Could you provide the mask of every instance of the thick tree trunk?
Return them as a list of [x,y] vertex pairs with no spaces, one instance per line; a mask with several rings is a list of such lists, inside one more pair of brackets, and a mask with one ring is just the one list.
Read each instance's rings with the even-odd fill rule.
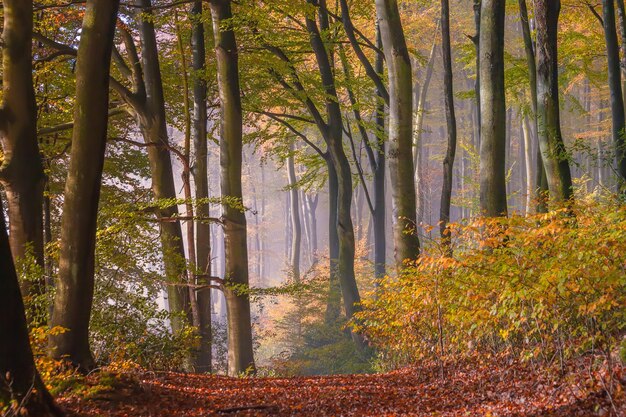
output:
[[615,152],[616,170],[619,176],[619,187],[623,189],[626,178],[626,147],[624,137],[624,131],[626,124],[622,91],[619,49],[615,24],[615,9],[613,0],[603,0],[602,4],[605,38],[607,50],[608,70],[608,79],[611,103],[612,123],[612,133]]
[[[195,197],[199,201],[196,206],[196,211],[199,218],[210,217],[210,209],[208,201],[201,201],[209,198],[208,179],[207,105],[207,88],[203,73],[205,66],[206,54],[204,25],[202,21],[202,1],[196,0],[191,7],[192,31],[191,41],[192,49],[192,67],[194,74],[192,82],[193,92],[192,135],[195,158],[194,173]],[[210,372],[212,368],[211,364],[212,356],[211,288],[203,288],[196,293],[200,319],[200,349],[196,362],[196,371],[201,372]],[[203,275],[211,275],[211,242],[210,223],[200,220],[196,224],[196,269]],[[206,280],[198,279],[196,284],[203,285],[210,284]]]
[[504,34],[505,0],[482,0],[480,16],[479,58],[480,62],[480,108],[481,118],[480,141],[480,204],[481,214],[490,217],[507,216],[507,203],[505,173],[506,116],[504,82]]
[[66,332],[49,336],[52,357],[67,359],[84,371],[88,371],[96,366],[89,345],[89,323],[93,299],[95,251],[98,207],[107,136],[109,92],[109,70],[119,1],[102,2],[93,0],[87,2],[77,57],[76,84],[76,100],[74,112],[74,123],[70,161],[65,189],[60,244],[59,269],[51,325],[66,328]]
[[[215,42],[219,93],[221,102],[220,141],[221,189],[223,197],[242,203],[242,113],[239,81],[238,52],[234,31],[225,25],[232,17],[231,0],[211,0],[210,4]],[[256,372],[253,354],[250,301],[248,291],[249,287],[246,218],[242,210],[229,204],[223,204],[226,268],[224,277],[227,283],[224,291],[227,301],[228,323],[228,362],[229,374],[252,373]]]
[[573,189],[568,157],[561,134],[559,101],[557,39],[559,14],[560,10],[560,0],[537,0],[535,4],[536,8],[537,36],[537,115],[538,137],[551,200],[558,204],[565,203],[573,197]]
[[400,270],[404,267],[405,261],[415,259],[419,256],[420,246],[417,232],[415,184],[412,151],[412,74],[410,60],[398,9],[397,0],[376,0],[376,4],[389,78],[389,149],[388,154],[392,186],[392,198],[395,210],[394,215],[395,220],[394,230],[395,256],[396,266]]
[[[62,412],[57,407],[42,381],[36,369],[32,352],[30,345],[24,307],[9,243],[5,223],[4,216],[0,214],[0,405],[6,405],[12,402],[20,404],[19,408],[9,410],[8,415],[30,416],[34,417],[63,416]],[[0,213],[3,212],[1,200],[0,201]]]
[[[2,75],[3,103],[0,111],[5,122],[0,130],[0,142],[2,146],[3,160],[0,170],[0,181],[5,187],[10,225],[9,237],[14,260],[19,261],[29,254],[33,255],[38,265],[43,266],[43,222],[42,217],[44,176],[42,159],[39,153],[37,137],[37,108],[32,78],[32,51],[33,6],[31,0],[3,0],[3,18],[4,26],[2,34]],[[30,293],[41,294],[45,291],[45,283],[43,279],[35,282],[22,282],[22,291],[25,297]]]
[[448,0],[441,0],[441,19],[442,41],[442,51],[444,71],[444,87],[445,107],[448,138],[447,148],[443,163],[443,182],[441,198],[440,215],[440,233],[442,241],[449,251],[451,244],[451,237],[448,225],[450,221],[450,212],[453,182],[453,167],[455,159],[457,140],[457,129],[454,100],[452,58],[450,38],[450,29],[449,6]]

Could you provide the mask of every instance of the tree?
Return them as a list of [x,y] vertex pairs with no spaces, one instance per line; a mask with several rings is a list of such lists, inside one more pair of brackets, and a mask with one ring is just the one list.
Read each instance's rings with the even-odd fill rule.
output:
[[[32,0],[3,0],[3,19],[4,27],[2,35],[3,45],[2,75],[3,101],[1,112],[3,122],[0,128],[0,141],[3,152],[3,160],[0,169],[0,181],[5,187],[9,213],[11,250],[16,261],[24,258],[30,251],[39,265],[43,267],[43,198],[44,172],[37,139],[37,107],[32,78],[32,37],[33,23]],[[43,280],[36,282],[34,288],[27,282],[22,283],[23,294],[28,295],[32,288],[34,293],[43,293],[45,284]]]
[[[532,123],[524,122],[525,135],[529,136],[526,143],[527,153],[531,152],[530,148],[533,142],[538,144],[537,133],[538,135],[537,118],[537,73],[535,51],[535,47],[532,40],[530,24],[526,0],[519,0],[520,16],[521,25],[529,77],[529,81],[531,104],[531,113],[530,117]],[[527,186],[528,200],[528,207],[534,194],[537,198],[537,212],[546,212],[544,195],[548,187],[540,146],[537,146],[536,159],[535,164],[536,170],[535,186]],[[532,182],[533,170],[531,166],[530,158],[528,158],[527,165],[527,176],[529,180],[529,184],[533,184]],[[526,114],[525,118],[529,118]]]
[[298,183],[295,170],[294,155],[295,150],[293,144],[290,144],[289,150],[289,154],[287,158],[287,169],[289,190],[290,212],[292,236],[291,256],[289,262],[292,272],[292,278],[296,283],[300,282],[300,261],[301,241],[302,231],[301,233],[300,205]]
[[415,259],[419,255],[420,245],[417,233],[415,181],[412,154],[412,76],[411,65],[398,8],[397,0],[376,0],[376,6],[388,72],[389,84],[389,145],[388,154],[395,214],[394,235],[396,267],[402,269],[405,261]]
[[[4,215],[0,215],[0,366],[0,404],[8,404],[14,400],[16,414],[36,417],[63,416],[62,412],[57,407],[42,381],[36,369],[30,344],[24,308],[6,229]],[[1,200],[0,201],[0,213],[3,212]]]
[[61,233],[59,268],[51,325],[61,327],[68,330],[50,337],[51,353],[55,358],[66,358],[83,371],[91,370],[95,364],[89,345],[89,323],[93,298],[94,282],[95,247],[98,207],[107,136],[109,93],[109,70],[119,1],[106,2],[90,0],[86,5],[77,57],[76,82],[76,95],[70,163],[66,182]]
[[558,22],[560,11],[560,0],[537,0],[535,6],[537,29],[537,120],[539,144],[551,199],[558,203],[566,203],[573,195],[573,190],[568,158],[561,133],[560,120],[558,74],[558,51],[557,44]]
[[248,292],[249,284],[247,238],[245,213],[234,202],[242,203],[242,115],[237,43],[233,29],[226,24],[233,16],[231,8],[231,0],[211,0],[210,7],[212,17],[221,108],[220,125],[220,156],[222,197],[225,201],[223,209],[226,266],[224,278],[226,282],[224,292],[227,302],[228,324],[228,362],[229,374],[234,375],[255,372],[253,352],[250,301]]
[[480,207],[482,214],[491,217],[507,215],[507,208],[505,172],[506,115],[504,81],[504,34],[505,0],[482,0],[480,14],[479,54],[480,104],[481,123],[480,128]]
[[[193,3],[191,10],[192,27],[191,44],[192,42],[193,95],[192,137],[195,157],[194,173],[195,196],[198,201],[197,208],[197,215],[200,219],[196,224],[196,256],[195,265],[200,274],[211,275],[211,263],[210,224],[202,220],[210,215],[208,202],[201,200],[209,198],[208,178],[207,125],[207,88],[204,74],[206,63],[205,31],[202,19],[203,3],[198,0]],[[205,288],[197,291],[197,303],[199,308],[201,345],[199,354],[196,360],[196,371],[201,372],[211,371],[211,343],[212,335],[211,312],[211,288]],[[197,279],[196,284],[204,285],[208,284],[207,280]]]
[[450,211],[453,181],[453,167],[455,158],[457,139],[457,130],[454,103],[453,75],[450,36],[450,19],[449,4],[448,0],[441,0],[441,7],[442,52],[444,71],[444,94],[446,118],[448,134],[448,139],[447,148],[443,163],[443,182],[441,200],[440,227],[440,233],[442,240],[447,247],[449,247],[451,238],[448,226],[450,219]]
[[626,181],[626,147],[624,137],[624,130],[626,126],[626,120],[624,112],[624,100],[622,94],[621,74],[619,54],[619,47],[616,30],[615,21],[615,8],[613,0],[602,0],[602,8],[603,22],[606,45],[608,68],[608,78],[610,97],[612,120],[612,135],[614,144],[617,169],[620,179],[620,187],[624,186],[623,182]]

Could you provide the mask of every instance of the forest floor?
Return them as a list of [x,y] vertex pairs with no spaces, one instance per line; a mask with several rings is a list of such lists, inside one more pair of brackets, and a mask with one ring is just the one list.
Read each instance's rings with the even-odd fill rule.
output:
[[[611,382],[599,359],[585,358],[566,365],[562,373],[559,365],[555,369],[535,368],[529,365],[501,360],[471,361],[444,367],[444,378],[438,365],[408,368],[384,374],[281,378],[233,378],[218,376],[172,373],[145,373],[120,376],[113,389],[91,395],[88,399],[75,396],[61,397],[58,402],[72,415],[88,416],[377,416],[626,416],[626,404],[624,392],[625,374],[621,368],[614,373],[612,395],[608,395],[605,387]],[[92,384],[97,384],[97,377],[93,377]]]

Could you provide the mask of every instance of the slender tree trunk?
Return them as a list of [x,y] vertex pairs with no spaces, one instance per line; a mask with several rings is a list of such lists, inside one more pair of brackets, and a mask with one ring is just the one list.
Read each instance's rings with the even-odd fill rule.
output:
[[[196,0],[191,7],[192,30],[191,39],[193,76],[192,80],[193,98],[192,132],[195,163],[193,172],[194,176],[195,196],[197,201],[196,208],[197,215],[200,219],[210,216],[208,177],[207,100],[207,87],[203,72],[205,68],[206,54],[204,25],[202,19],[203,4],[201,0]],[[196,362],[196,371],[201,372],[212,372],[212,338],[211,305],[211,288],[199,289],[196,294],[200,318],[200,350]],[[196,269],[203,275],[211,275],[211,232],[209,223],[199,219],[196,223]],[[210,283],[205,279],[198,278],[195,284],[206,285]]]
[[325,158],[328,172],[329,217],[329,230],[328,234],[329,246],[329,266],[330,270],[329,287],[329,294],[325,314],[325,319],[326,323],[333,323],[340,317],[340,309],[341,297],[339,281],[338,261],[339,255],[339,237],[337,225],[338,207],[338,181],[336,171],[333,163],[328,153]]
[[573,189],[568,157],[561,133],[560,122],[557,43],[558,23],[560,11],[560,0],[536,0],[537,41],[537,114],[538,136],[551,199],[558,204],[565,203],[573,197]]
[[[32,351],[30,345],[24,306],[19,287],[18,280],[10,248],[5,224],[4,215],[0,215],[0,388],[0,404],[7,405],[11,403],[20,404],[20,408],[15,407],[8,410],[6,415],[14,415],[38,417],[46,417],[51,416],[60,417],[64,415],[57,407],[42,381],[36,369]],[[0,198],[0,213],[3,213],[2,203]]]
[[[144,92],[145,98],[140,107],[134,107],[142,135],[146,144],[152,179],[152,190],[156,201],[175,199],[177,195],[174,181],[166,119],[163,89],[155,31],[151,9],[152,5],[151,0],[137,0],[137,5],[141,7],[141,11],[138,15],[141,50],[141,72],[143,76],[143,85],[135,87]],[[185,324],[193,323],[188,287],[179,284],[186,283],[185,255],[180,222],[160,222],[160,237],[166,278],[168,282],[167,291],[169,311],[175,314],[171,317],[171,326],[174,333],[183,332]],[[155,209],[158,218],[171,218],[178,216],[178,206],[173,206]],[[190,369],[192,365],[192,358],[186,358],[185,367]]]
[[406,260],[414,260],[419,256],[420,246],[417,230],[415,185],[412,152],[412,74],[410,60],[398,9],[397,0],[375,0],[378,15],[389,78],[389,150],[388,154],[392,186],[392,197],[395,207],[394,217],[396,221],[394,229],[395,255],[396,266],[400,271],[403,267]]
[[[187,282],[195,285],[196,269],[195,263],[196,259],[195,239],[193,195],[191,189],[191,118],[189,102],[189,80],[184,46],[177,13],[175,10],[174,17],[176,28],[177,42],[179,51],[182,76],[184,132],[184,148],[182,157],[180,159],[183,166],[182,173],[183,191],[185,202],[185,206],[186,216],[190,219],[185,221],[186,228],[187,260]],[[188,288],[190,307],[192,315],[192,323],[198,334],[201,326],[198,306],[195,289],[193,285],[189,285]],[[194,361],[197,361],[198,352],[194,352]]]
[[481,11],[481,0],[473,0],[475,35],[471,38],[474,44],[476,56],[475,69],[476,77],[474,85],[475,100],[476,106],[476,138],[477,149],[480,149],[481,127],[481,99],[480,94],[481,90],[480,85],[481,80],[480,75],[480,45]]
[[626,10],[624,0],[616,0],[619,22],[619,32],[621,39],[620,45],[621,57],[620,68],[621,66],[622,95],[622,99],[626,107]]
[[427,95],[432,77],[437,48],[437,32],[434,37],[421,89],[420,90],[416,81],[414,89],[414,99],[413,106],[417,108],[414,115],[413,138],[413,151],[414,173],[416,186],[417,210],[417,215],[416,219],[419,223],[423,222],[426,201],[424,189],[424,171],[421,163],[423,124],[426,113]]
[[[374,239],[374,252],[375,274],[375,279],[382,279],[386,274],[386,265],[387,261],[386,256],[386,200],[385,196],[386,190],[385,176],[386,172],[386,154],[385,107],[384,92],[378,88],[377,93],[378,104],[376,108],[375,120],[377,137],[381,137],[376,148],[374,178],[373,176],[374,199],[374,211],[372,219]],[[381,53],[377,53],[375,63],[375,70],[382,77],[384,70],[384,55]],[[382,37],[380,31],[379,24],[376,27],[377,46],[382,50]]]
[[[0,169],[0,181],[5,187],[10,225],[9,237],[14,261],[20,261],[30,253],[39,266],[43,266],[43,222],[42,218],[44,175],[42,158],[39,153],[37,137],[37,107],[32,78],[32,53],[33,5],[31,0],[3,0],[2,63],[2,78],[3,102],[0,110],[4,122],[0,129],[0,142],[2,146],[3,160]],[[35,282],[22,282],[22,291],[24,296],[42,294],[45,290],[45,283],[43,279]]]
[[[232,19],[231,0],[211,0],[210,4],[215,42],[218,80],[218,88],[220,93],[221,111],[220,129],[221,133],[220,144],[221,183],[222,197],[243,203],[242,192],[242,148],[243,144],[241,96],[239,82],[238,51],[234,30],[224,24]],[[247,291],[249,287],[246,218],[242,210],[229,204],[223,204],[226,267],[225,276],[226,284],[224,291],[227,302],[228,328],[228,362],[229,374],[252,373],[256,371],[253,354],[250,299]]]
[[480,108],[481,118],[480,141],[480,204],[481,214],[490,217],[507,216],[507,205],[505,175],[506,116],[504,82],[504,36],[505,0],[482,0],[481,8],[479,50],[480,48]]
[[60,244],[59,269],[51,326],[66,328],[66,332],[50,335],[50,346],[53,357],[67,359],[84,371],[92,370],[96,366],[89,345],[89,324],[93,299],[95,253],[98,207],[107,136],[109,92],[109,71],[119,0],[106,2],[91,0],[86,5],[77,57],[76,84],[76,97],[72,143],[68,173],[65,189]]
[[524,151],[524,157],[526,172],[526,214],[528,215],[532,214],[533,209],[532,205],[535,186],[536,182],[535,182],[533,165],[532,160],[532,146],[531,133],[532,129],[530,123],[529,117],[527,114],[522,116],[522,127]]
[[608,79],[611,103],[612,123],[612,134],[615,151],[616,169],[620,178],[619,183],[619,189],[623,188],[626,180],[626,147],[624,139],[626,123],[624,111],[624,103],[622,93],[621,75],[619,53],[619,48],[615,24],[615,12],[613,0],[603,0],[602,4],[605,38],[607,51],[608,69]]
[[441,19],[442,41],[442,51],[444,71],[444,85],[445,107],[448,136],[447,148],[443,163],[443,181],[440,212],[440,233],[442,241],[450,254],[451,238],[450,231],[448,227],[450,220],[450,212],[453,182],[453,167],[455,159],[457,140],[457,127],[454,103],[453,76],[451,47],[450,38],[450,27],[449,4],[448,0],[441,0]]
[[531,111],[532,129],[527,132],[531,137],[531,143],[536,144],[535,163],[537,170],[537,174],[535,182],[535,190],[532,194],[532,198],[536,199],[537,205],[536,210],[539,212],[545,212],[547,208],[545,200],[545,195],[547,191],[547,181],[540,148],[538,144],[537,107],[537,72],[535,52],[535,47],[532,40],[530,22],[528,13],[526,0],[518,0],[520,11],[520,21],[521,25],[529,74],[529,81],[531,104]]
[[290,206],[292,230],[292,241],[290,263],[293,281],[297,283],[300,282],[300,266],[301,236],[300,203],[293,153],[295,151],[292,143],[289,150],[290,154],[287,159],[287,164],[290,199]]

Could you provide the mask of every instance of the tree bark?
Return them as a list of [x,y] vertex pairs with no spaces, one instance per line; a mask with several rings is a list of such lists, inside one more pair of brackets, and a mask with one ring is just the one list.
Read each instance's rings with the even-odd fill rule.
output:
[[[205,69],[206,54],[204,25],[201,19],[203,10],[202,1],[196,0],[191,7],[192,31],[191,39],[193,79],[192,77],[193,99],[192,134],[195,163],[193,171],[194,179],[197,215],[201,218],[210,216],[210,209],[208,201],[201,201],[209,198],[208,176],[207,91],[206,83],[203,73]],[[196,371],[201,372],[212,372],[212,333],[211,310],[211,288],[203,288],[196,293],[200,317],[200,349],[196,362]],[[199,220],[196,224],[196,268],[202,275],[211,275],[211,241],[210,224]],[[206,280],[198,279],[196,284],[201,285],[209,284]]]
[[290,154],[287,159],[287,164],[290,199],[290,206],[292,230],[292,244],[291,251],[290,264],[293,282],[300,283],[300,261],[301,243],[302,231],[300,215],[300,202],[294,160],[294,147],[292,143],[289,150]]
[[448,225],[450,221],[450,212],[453,182],[453,167],[455,159],[457,140],[457,127],[454,103],[453,74],[450,35],[450,21],[449,4],[448,0],[441,0],[442,53],[444,70],[444,89],[445,107],[448,139],[447,148],[443,163],[443,182],[441,198],[440,215],[440,233],[442,241],[448,253],[451,254],[451,237]]
[[66,328],[65,332],[49,336],[52,357],[67,359],[83,371],[88,371],[96,367],[89,345],[89,324],[93,299],[95,252],[98,208],[107,137],[109,92],[109,71],[119,0],[106,2],[91,0],[86,5],[77,57],[76,82],[76,96],[71,154],[64,196],[63,214],[61,224],[59,267],[51,326]]
[[558,51],[557,44],[558,22],[560,11],[560,0],[536,0],[537,41],[537,115],[538,137],[551,200],[558,204],[564,204],[573,197],[573,189],[569,161],[561,133],[560,118],[558,80]]
[[[529,81],[531,104],[531,111],[532,129],[526,131],[532,144],[536,144],[535,163],[537,169],[537,173],[534,184],[534,189],[529,197],[536,199],[537,206],[535,208],[537,212],[546,212],[545,195],[547,191],[547,181],[540,148],[538,144],[537,107],[537,72],[535,52],[535,47],[532,40],[530,22],[528,13],[526,0],[518,0],[520,11],[520,19],[529,74]],[[531,192],[531,188],[527,191]]]
[[[32,78],[32,55],[33,5],[31,0],[5,0],[3,1],[2,70],[3,103],[0,110],[4,122],[0,128],[0,141],[3,153],[3,161],[0,167],[0,181],[5,187],[10,225],[9,237],[14,260],[18,261],[32,253],[37,264],[43,267],[43,196],[44,178],[43,163],[39,151],[37,136],[37,107]],[[22,292],[25,297],[31,294],[44,294],[46,281],[42,280],[34,282],[22,282]]]
[[[210,8],[212,17],[221,108],[220,129],[221,133],[220,144],[221,184],[222,197],[243,203],[242,198],[242,112],[239,79],[238,53],[234,30],[225,25],[232,17],[231,0],[210,0]],[[226,268],[224,277],[227,283],[224,292],[227,302],[228,328],[228,362],[229,374],[253,373],[256,371],[253,354],[250,300],[248,292],[249,284],[246,221],[245,213],[241,209],[228,204],[223,204]]]
[[[65,414],[57,407],[42,381],[36,369],[30,344],[24,306],[13,261],[5,224],[4,216],[0,214],[0,366],[0,404],[7,404],[12,400],[21,405],[19,409],[10,410],[21,416],[44,417],[52,416],[60,417]],[[0,201],[0,213],[3,212],[1,199]]]
[[480,141],[480,204],[481,214],[490,217],[507,216],[507,205],[505,175],[506,116],[504,82],[504,34],[505,0],[482,0],[480,15],[479,57],[480,63],[480,108],[481,118]]
[[411,65],[398,8],[397,0],[376,0],[376,8],[379,19],[384,51],[388,68],[389,84],[389,147],[388,154],[392,187],[392,198],[395,210],[394,217],[396,221],[394,227],[395,258],[397,269],[402,270],[407,260],[414,260],[419,256],[420,246],[417,230],[415,185],[412,152],[412,79]]
[[608,77],[612,118],[612,133],[615,152],[616,170],[619,176],[619,187],[621,191],[625,191],[624,184],[626,180],[626,147],[624,138],[626,123],[624,111],[624,103],[622,93],[621,74],[619,54],[619,48],[615,23],[615,9],[613,0],[603,0],[602,4],[604,27],[604,32],[607,52],[608,70]]

